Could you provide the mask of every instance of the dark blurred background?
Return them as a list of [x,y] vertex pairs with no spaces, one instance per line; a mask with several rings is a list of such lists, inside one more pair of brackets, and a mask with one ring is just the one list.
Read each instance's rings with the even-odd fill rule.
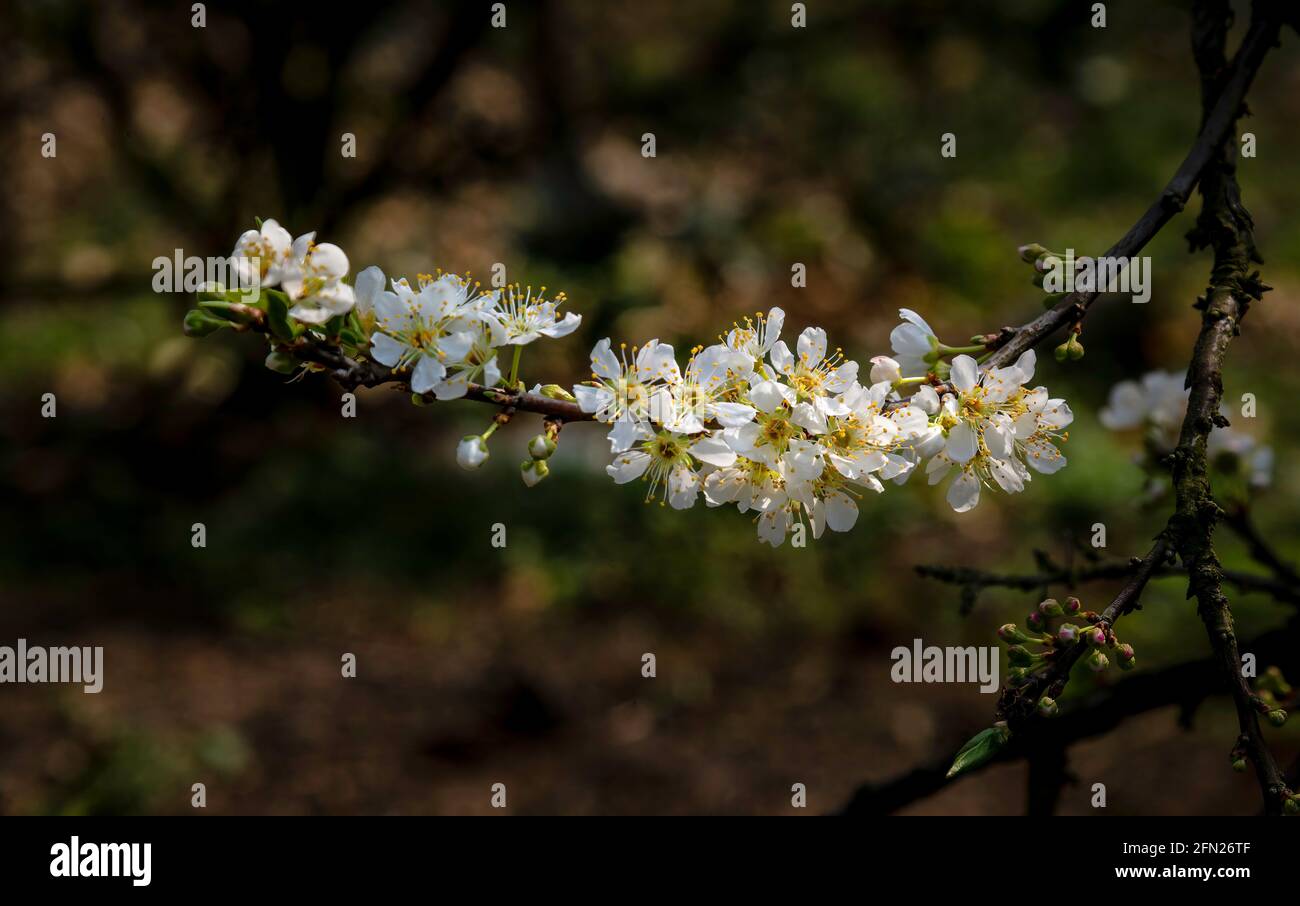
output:
[[[467,401],[422,410],[388,389],[360,393],[358,418],[341,419],[338,388],[319,375],[291,384],[262,367],[263,343],[225,332],[199,342],[180,335],[188,298],[153,294],[151,262],[158,255],[225,255],[256,215],[343,245],[355,271],[375,262],[390,274],[508,268],[509,277],[564,290],[585,320],[576,336],[527,347],[523,378],[572,384],[597,338],[709,342],[738,316],[782,305],[789,337],[816,323],[858,360],[885,352],[899,306],[920,310],[949,342],[1033,317],[1042,299],[1014,251],[1023,241],[1099,254],[1155,199],[1195,137],[1200,109],[1185,3],[1110,2],[1107,29],[1090,28],[1090,2],[812,2],[802,30],[784,2],[507,3],[507,28],[491,28],[489,4],[370,2],[339,7],[209,2],[205,29],[191,27],[191,3],[13,2],[0,44],[5,57],[0,307],[0,643],[104,645],[106,688],[0,686],[0,813],[189,813],[191,783],[206,782],[210,813],[489,813],[489,785],[507,783],[512,813],[790,813],[790,784],[807,783],[810,813],[836,809],[862,781],[882,781],[951,748],[990,722],[994,700],[969,686],[892,685],[888,652],[897,644],[990,644],[995,626],[1022,617],[1037,595],[991,590],[963,617],[956,589],[917,578],[913,565],[945,562],[1031,573],[1037,548],[1064,562],[1101,520],[1114,557],[1143,553],[1167,511],[1140,507],[1135,443],[1102,430],[1096,415],[1115,380],[1187,364],[1209,257],[1186,254],[1186,214],[1153,241],[1154,295],[1146,306],[1108,300],[1088,319],[1083,362],[1059,366],[1043,348],[1038,378],[1076,410],[1065,471],[958,516],[921,480],[867,501],[856,529],[797,549],[760,547],[750,520],[729,510],[661,510],[606,478],[603,433],[582,424],[565,430],[550,480],[527,492],[516,471],[537,421],[509,426],[479,474],[456,470],[455,439],[486,426],[491,410]],[[1260,416],[1237,425],[1275,446],[1279,468],[1254,517],[1285,556],[1299,558],[1294,347],[1300,334],[1300,61],[1290,32],[1249,95],[1259,152],[1240,171],[1273,293],[1254,308],[1230,354],[1226,398],[1256,393]],[[1220,697],[1180,729],[1174,707],[1150,712],[1074,749],[1060,812],[1087,813],[1091,782],[1107,782],[1110,813],[1254,812],[1254,778],[1227,770],[1236,722]],[[1207,642],[1179,581],[1160,580],[1123,629],[1146,671],[1206,656]],[[913,813],[1017,813],[1025,808],[1025,766],[1001,765],[906,808]],[[1265,597],[1233,595],[1242,638],[1266,631],[1294,613]],[[1291,727],[1269,733],[1286,764],[1300,740]],[[1224,534],[1219,550],[1231,567],[1249,566],[1244,549]],[[1080,588],[1085,605],[1102,609],[1114,585]],[[339,678],[341,653],[357,653],[358,678]],[[191,523],[207,524],[207,549],[190,547]],[[957,134],[957,159],[939,157],[943,132]],[[807,264],[807,288],[790,287],[791,263]],[[58,418],[39,417],[44,392],[57,394]],[[642,653],[658,656],[658,678],[640,677]],[[1077,677],[1074,696],[1118,679]],[[495,522],[508,526],[508,548],[488,545]],[[44,132],[57,134],[57,159],[39,155]],[[640,156],[642,133],[656,133],[657,158]],[[340,157],[343,132],[356,135],[357,158]]]

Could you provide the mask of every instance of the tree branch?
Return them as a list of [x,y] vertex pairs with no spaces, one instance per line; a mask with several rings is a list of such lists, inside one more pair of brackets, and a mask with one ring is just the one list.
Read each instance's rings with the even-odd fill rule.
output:
[[[1119,241],[1104,254],[1108,258],[1130,258],[1138,254],[1170,219],[1183,209],[1206,167],[1221,149],[1240,114],[1245,96],[1265,55],[1277,42],[1281,23],[1273,3],[1257,3],[1258,12],[1234,60],[1229,74],[1191,149],[1160,196]],[[1100,294],[1096,290],[1072,292],[1045,313],[1013,331],[1004,331],[995,342],[1002,342],[988,361],[988,368],[1007,365],[1056,331],[1084,315]]]
[[[1191,237],[1194,246],[1208,243],[1215,253],[1209,288],[1201,300],[1202,322],[1186,377],[1190,395],[1177,446],[1171,457],[1176,510],[1169,522],[1169,535],[1189,574],[1188,597],[1194,596],[1220,669],[1232,692],[1241,734],[1240,743],[1254,765],[1267,814],[1280,814],[1286,783],[1263,738],[1252,691],[1243,675],[1230,605],[1222,590],[1223,572],[1212,539],[1221,510],[1212,498],[1206,450],[1209,433],[1228,422],[1221,414],[1222,370],[1228,347],[1248,309],[1251,297],[1262,294],[1257,280],[1246,275],[1255,257],[1251,220],[1241,203],[1235,176],[1235,116],[1227,133],[1201,178],[1203,208]],[[1208,111],[1215,102],[1231,10],[1226,0],[1198,0],[1193,35],[1194,54],[1202,76],[1203,104]],[[1269,16],[1257,16],[1252,32]],[[1276,21],[1269,30],[1275,41],[1278,29]]]
[[[1058,749],[1067,750],[1071,744],[1111,732],[1128,718],[1166,707],[1177,706],[1185,713],[1204,700],[1223,692],[1212,658],[1184,663],[1155,672],[1129,676],[1109,689],[1097,692],[1049,721],[1043,721],[1032,734],[1013,735],[1002,750],[985,764],[970,769],[963,777],[995,764],[1004,764]],[[953,782],[945,776],[957,753],[957,747],[883,782],[862,784],[838,813],[846,815],[885,815],[936,793]],[[1299,660],[1293,631],[1279,628],[1252,641],[1249,646],[1261,659],[1282,665],[1284,670],[1293,670]]]

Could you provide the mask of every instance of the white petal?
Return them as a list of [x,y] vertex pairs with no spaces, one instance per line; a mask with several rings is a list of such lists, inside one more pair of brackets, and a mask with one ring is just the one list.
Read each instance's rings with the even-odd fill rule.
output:
[[617,420],[613,428],[608,435],[612,453],[621,453],[630,449],[638,441],[650,435],[650,431],[633,419],[626,417]]
[[1026,445],[1026,461],[1031,468],[1043,474],[1053,474],[1066,466],[1068,460],[1050,443],[1039,439],[1029,441]]
[[584,413],[593,414],[605,409],[614,401],[614,392],[608,388],[593,386],[589,384],[581,384],[573,386],[573,393]]
[[793,370],[795,362],[795,358],[784,341],[778,341],[772,348],[770,352],[770,359],[774,368],[779,372],[783,374],[790,374]]
[[827,346],[827,337],[824,329],[815,327],[808,327],[801,333],[797,343],[797,348],[800,361],[806,368],[813,368],[825,358]]
[[651,463],[651,455],[642,451],[633,451],[619,454],[611,464],[606,467],[606,471],[614,480],[616,484],[625,484],[638,478],[644,473]]
[[975,359],[967,355],[958,355],[952,360],[951,373],[951,381],[956,388],[967,394],[977,385],[979,377],[978,365]]
[[719,467],[727,467],[733,465],[737,459],[737,455],[724,439],[718,436],[705,436],[693,444],[689,449],[690,454],[703,462]]
[[471,331],[462,331],[440,338],[437,343],[437,348],[442,354],[441,361],[445,364],[456,364],[462,362],[469,353],[473,345],[475,337]]
[[581,324],[581,316],[569,311],[562,320],[542,329],[540,332],[550,338],[560,338],[566,336],[574,331]]
[[834,531],[843,532],[850,530],[857,520],[859,511],[855,502],[847,495],[838,491],[832,491],[825,496],[825,512],[827,525]]
[[926,414],[933,415],[939,411],[940,405],[938,394],[932,386],[924,385],[910,398],[909,402],[923,410]]
[[644,383],[655,381],[675,382],[680,380],[680,372],[675,359],[674,349],[671,345],[659,343],[657,339],[651,339],[638,353],[636,361],[637,378]]
[[828,424],[825,417],[816,406],[806,402],[801,402],[795,406],[791,417],[791,421],[813,434],[825,434],[828,430]]
[[446,370],[443,364],[430,355],[425,354],[421,356],[413,371],[410,382],[411,390],[416,393],[428,393],[445,376]]
[[697,499],[701,484],[700,476],[690,469],[683,466],[673,470],[668,479],[668,504],[675,509],[686,509],[691,507]]
[[725,427],[737,427],[752,421],[757,413],[754,407],[735,402],[718,402],[711,405],[711,412],[718,422]]
[[394,368],[411,347],[383,333],[377,333],[371,337],[371,345],[370,355],[377,363]]
[[776,381],[768,380],[759,383],[750,389],[749,398],[754,405],[761,411],[765,413],[771,413],[785,401],[785,388]]
[[945,448],[946,453],[955,463],[964,464],[976,455],[978,448],[978,438],[974,430],[965,422],[961,422],[949,431]]
[[979,500],[980,483],[971,471],[962,471],[950,486],[946,496],[947,501],[954,510],[959,513],[966,512],[976,506]]
[[611,350],[611,344],[609,338],[604,338],[597,343],[591,352],[591,367],[593,372],[600,377],[616,381],[621,375],[622,371],[619,359]]

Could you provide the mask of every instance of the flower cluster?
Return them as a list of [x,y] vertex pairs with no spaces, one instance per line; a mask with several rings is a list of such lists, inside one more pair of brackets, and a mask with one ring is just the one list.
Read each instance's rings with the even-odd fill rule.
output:
[[[1177,444],[1190,393],[1186,385],[1185,374],[1153,370],[1138,381],[1122,381],[1111,388],[1107,404],[1098,415],[1103,426],[1115,432],[1143,431],[1145,451],[1139,462],[1146,466],[1150,476],[1149,491],[1152,497],[1161,493],[1168,481],[1158,462],[1173,452]],[[1228,427],[1216,427],[1207,438],[1207,458],[1223,472],[1242,476],[1251,488],[1266,488],[1271,482],[1274,456],[1272,449],[1246,434]],[[1229,413],[1225,404],[1219,411],[1226,417]]]
[[273,298],[278,286],[288,307],[287,316],[304,328],[328,337],[349,329],[358,351],[383,366],[410,373],[410,389],[417,394],[433,393],[438,400],[462,398],[471,382],[494,388],[503,380],[496,350],[503,346],[520,347],[542,337],[560,338],[571,333],[580,325],[580,315],[558,312],[565,299],[563,292],[552,298],[517,284],[484,292],[478,283],[453,273],[420,274],[413,285],[406,277],[390,279],[374,265],[357,274],[354,285],[346,282],[350,261],[339,246],[315,242],[314,232],[294,239],[276,220],[266,220],[240,237],[231,256],[244,284],[256,283]]
[[862,491],[883,492],[885,480],[903,484],[922,463],[931,485],[956,472],[946,498],[956,512],[966,512],[978,503],[981,487],[996,486],[1010,493],[1021,492],[1033,471],[1050,474],[1066,465],[1058,447],[1073,416],[1063,400],[1050,398],[1045,388],[1027,388],[1034,374],[1035,354],[1027,351],[1014,365],[984,370],[970,352],[985,351],[983,345],[952,347],[942,344],[921,317],[905,308],[890,340],[896,357],[872,358],[867,384],[860,382],[859,364],[828,348],[825,330],[810,326],[799,335],[793,351],[781,337],[785,313],[777,308],[738,324],[715,345],[693,349],[683,369],[670,346],[654,340],[630,349],[602,339],[591,352],[591,380],[572,389],[583,411],[612,426],[608,436],[614,458],[606,471],[619,485],[640,479],[648,483],[647,498],[684,510],[702,495],[709,506],[733,505],[755,515],[760,539],[776,547],[796,524],[807,524],[816,539],[826,530],[847,531],[856,522]]
[[[1112,655],[1122,670],[1131,670],[1137,665],[1132,645],[1120,642],[1112,628],[1095,612],[1083,610],[1079,598],[1069,596],[1063,604],[1051,598],[1044,600],[1026,617],[1026,630],[1022,630],[1014,623],[1005,624],[996,631],[999,638],[1007,647],[1009,670],[1007,685],[1013,689],[1027,685],[1032,678],[1047,671],[1068,651],[1083,647],[1082,661],[1094,672],[1104,671],[1110,664]],[[1048,690],[1037,700],[1036,709],[1041,716],[1054,716],[1057,712],[1057,704]],[[1072,619],[1084,625],[1077,625]]]
[[[903,483],[920,468],[933,485],[954,474],[946,499],[957,513],[976,507],[983,487],[1019,493],[1035,472],[1053,474],[1067,462],[1058,449],[1073,416],[1065,402],[1032,385],[1036,361],[1032,350],[1007,367],[984,367],[992,337],[974,337],[970,346],[946,346],[919,315],[904,308],[890,338],[893,355],[873,357],[865,381],[857,363],[830,346],[824,329],[809,326],[790,347],[781,337],[785,314],[777,307],[738,323],[712,346],[693,348],[682,365],[671,346],[654,339],[630,349],[602,339],[591,352],[591,379],[568,391],[551,384],[534,390],[611,427],[608,436],[614,459],[606,471],[618,483],[647,482],[647,498],[683,510],[703,496],[709,506],[733,505],[754,517],[761,540],[778,547],[796,526],[810,528],[814,538],[855,525],[864,491],[882,492],[886,482]],[[187,333],[202,336],[224,326],[259,327],[272,343],[266,366],[286,374],[345,363],[345,375],[373,375],[376,364],[408,384],[417,401],[458,399],[471,391],[505,407],[482,434],[466,436],[457,446],[457,462],[471,470],[488,459],[488,439],[514,413],[521,347],[543,337],[562,338],[580,326],[580,315],[559,312],[566,297],[515,285],[487,291],[467,276],[443,272],[391,279],[373,265],[349,280],[350,259],[336,244],[316,242],[314,232],[295,238],[273,219],[240,235],[231,258],[241,284],[260,287],[255,302],[210,286],[185,321]],[[548,417],[545,431],[532,439],[520,475],[530,487],[546,477],[562,423],[573,415]],[[514,347],[508,375],[498,362],[501,347]]]

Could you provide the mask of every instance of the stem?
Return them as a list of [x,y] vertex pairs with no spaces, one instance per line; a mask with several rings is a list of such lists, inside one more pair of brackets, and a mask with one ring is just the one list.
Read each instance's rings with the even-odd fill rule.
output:
[[509,388],[512,390],[516,389],[516,384],[521,356],[522,349],[522,345],[514,345],[513,359],[508,384]]

